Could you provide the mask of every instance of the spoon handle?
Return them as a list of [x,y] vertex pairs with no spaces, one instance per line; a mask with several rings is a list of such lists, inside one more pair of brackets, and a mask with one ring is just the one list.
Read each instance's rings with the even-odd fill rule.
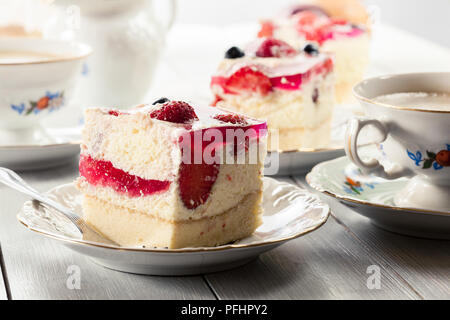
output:
[[51,199],[46,197],[27,184],[18,174],[11,170],[0,166],[0,182],[20,192],[28,195],[42,203],[46,204],[64,215],[69,219],[79,228],[78,225],[80,218],[69,209],[66,207]]

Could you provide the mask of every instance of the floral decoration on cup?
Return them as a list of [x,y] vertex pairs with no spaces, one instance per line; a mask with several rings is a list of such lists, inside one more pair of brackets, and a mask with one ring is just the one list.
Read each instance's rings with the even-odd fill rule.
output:
[[11,109],[15,111],[20,115],[24,115],[26,116],[32,114],[37,114],[45,110],[49,110],[50,113],[55,110],[60,108],[64,103],[64,91],[60,92],[52,93],[48,90],[45,95],[39,99],[34,101],[30,101],[28,104],[24,103],[16,104],[11,104]]
[[418,151],[414,153],[408,150],[407,151],[408,157],[414,161],[416,166],[422,166],[422,169],[428,169],[432,167],[435,170],[439,170],[445,167],[450,166],[450,144],[446,144],[446,149],[439,150],[437,153],[426,150],[426,157],[423,156],[422,152]]

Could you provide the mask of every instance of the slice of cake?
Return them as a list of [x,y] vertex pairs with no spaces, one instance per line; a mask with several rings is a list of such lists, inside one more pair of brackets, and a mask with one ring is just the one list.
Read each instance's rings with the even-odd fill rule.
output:
[[335,62],[336,86],[336,99],[338,103],[343,102],[349,98],[353,86],[362,79],[369,61],[369,33],[364,25],[357,25],[342,19],[330,18],[325,11],[318,7],[312,6],[302,6],[292,9],[287,15],[271,20],[261,21],[261,28],[258,35],[260,37],[275,37],[284,40],[296,48],[299,49],[312,42],[319,46],[321,51],[330,53],[334,56]]
[[144,105],[131,110],[123,111],[94,108],[85,110],[85,124],[79,166],[80,176],[75,184],[83,195],[83,219],[108,238],[123,246],[135,246],[176,248],[220,245],[249,236],[260,224],[262,188],[262,173],[267,131],[266,123],[213,107],[193,107],[182,101],[170,101],[165,98],[157,101],[152,105]]
[[215,105],[261,119],[266,119],[271,136],[278,135],[278,146],[269,138],[269,150],[297,150],[301,148],[318,148],[329,145],[332,113],[334,102],[334,91],[333,62],[329,55],[322,54],[312,45],[305,47],[305,50],[298,51],[283,41],[272,38],[262,38],[250,43],[244,51],[234,46],[226,52],[225,58],[220,64],[211,81],[211,89],[216,98]]

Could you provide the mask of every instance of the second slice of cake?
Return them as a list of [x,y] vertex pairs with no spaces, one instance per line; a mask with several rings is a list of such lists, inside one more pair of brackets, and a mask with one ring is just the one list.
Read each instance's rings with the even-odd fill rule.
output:
[[254,117],[267,120],[268,125],[272,138],[276,133],[280,139],[277,147],[270,137],[269,142],[269,149],[286,151],[304,148],[319,148],[328,146],[330,138],[331,123],[334,104],[334,87],[333,62],[329,55],[322,54],[312,45],[307,47],[303,50],[299,51],[282,41],[274,38],[263,38],[250,43],[244,50],[234,47],[229,49],[211,80],[211,89],[216,98],[215,105]]
[[80,175],[76,185],[83,194],[83,218],[105,236],[123,246],[135,246],[176,248],[219,245],[243,238],[253,233],[260,223],[262,188],[262,167],[265,154],[266,123],[211,107],[193,107],[184,102],[163,99],[152,105],[147,105],[131,110],[123,111],[94,108],[86,109],[80,163]]

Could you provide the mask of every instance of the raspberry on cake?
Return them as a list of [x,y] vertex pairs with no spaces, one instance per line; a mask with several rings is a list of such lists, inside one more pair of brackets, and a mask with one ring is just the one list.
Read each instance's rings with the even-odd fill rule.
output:
[[86,109],[79,168],[80,174],[76,184],[83,195],[83,219],[105,236],[123,246],[135,246],[176,248],[220,245],[246,237],[253,233],[260,223],[262,188],[262,173],[267,131],[266,123],[213,107],[193,106],[185,102],[160,99],[152,105],[144,105],[131,110],[121,111],[98,108]]
[[326,52],[332,54],[335,60],[336,88],[336,98],[337,102],[344,102],[350,95],[352,87],[363,78],[364,73],[369,61],[369,33],[366,27],[362,24],[357,25],[341,18],[339,19],[329,16],[325,9],[314,5],[302,5],[291,8],[286,14],[274,19],[262,21],[260,30],[258,34],[259,37],[275,37],[285,41],[297,49],[302,49],[309,43],[314,43],[320,47],[321,52]]
[[296,150],[300,148],[316,148],[328,146],[330,138],[331,121],[334,102],[333,60],[328,55],[319,53],[317,47],[310,45],[300,52],[285,42],[271,37],[258,39],[249,44],[245,50],[233,47],[233,52],[239,52],[239,55],[230,55],[228,50],[216,73],[211,80],[211,89],[216,98],[214,104],[221,107],[261,119],[266,119],[271,135],[276,129],[279,137],[278,147],[269,144],[269,150]]

